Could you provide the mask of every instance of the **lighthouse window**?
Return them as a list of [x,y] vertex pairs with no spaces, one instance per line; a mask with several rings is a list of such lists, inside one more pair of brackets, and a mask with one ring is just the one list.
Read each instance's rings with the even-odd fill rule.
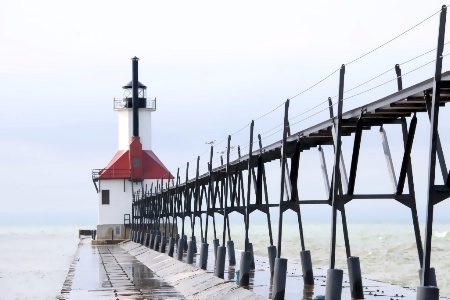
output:
[[110,197],[109,190],[102,190],[102,205],[109,205],[110,203]]
[[139,166],[139,158],[133,158],[132,160],[133,168],[138,168]]

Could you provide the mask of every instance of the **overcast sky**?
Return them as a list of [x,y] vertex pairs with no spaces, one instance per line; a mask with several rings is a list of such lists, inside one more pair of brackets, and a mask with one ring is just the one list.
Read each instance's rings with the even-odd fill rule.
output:
[[[436,1],[208,1],[24,1],[0,1],[0,99],[4,102],[0,114],[0,222],[63,223],[96,224],[97,196],[91,177],[92,169],[105,167],[117,150],[117,114],[112,110],[113,98],[122,96],[121,87],[131,80],[131,57],[139,56],[140,81],[148,86],[148,96],[157,98],[158,109],[153,115],[153,150],[173,173],[209,149],[205,142],[219,141],[307,88],[346,63],[375,48],[440,10],[442,3]],[[413,30],[364,58],[347,66],[345,86],[347,90],[387,70],[391,71],[356,90],[346,93],[346,98],[395,78],[394,66],[435,48],[437,38],[438,14]],[[378,129],[363,134],[362,163],[357,181],[357,192],[391,192],[378,132]],[[291,100],[290,117],[300,116],[291,121],[295,132],[327,118],[327,110],[303,121],[308,116],[327,108],[323,105],[310,113],[301,114],[338,93],[338,76],[337,72],[315,88]],[[420,216],[424,217],[426,179],[423,175],[426,171],[429,125],[425,117],[421,115],[413,151],[413,160]],[[304,198],[324,198],[318,151],[313,150],[302,155],[301,191]],[[399,214],[408,220],[409,212],[394,201],[380,201],[372,205],[355,203],[349,205],[349,216],[373,218],[373,209],[384,217]],[[282,122],[282,108],[256,121],[255,133],[263,133],[264,145],[281,138],[281,133],[269,130]],[[371,91],[345,101],[344,110],[370,102],[396,91],[396,82],[392,81]],[[402,158],[399,128],[387,128],[398,174]],[[404,88],[433,75],[433,63],[404,76]],[[433,60],[435,53],[431,52],[402,66],[404,74]],[[232,146],[248,143],[248,127],[232,136]],[[329,208],[311,209],[310,218],[329,218]],[[344,155],[349,170],[352,137],[344,140]],[[441,116],[441,129],[450,126],[449,108],[443,108]],[[443,138],[444,152],[449,155],[450,143]],[[449,204],[441,204],[436,217],[449,208]],[[325,149],[331,171],[332,149]],[[216,153],[224,150],[224,143],[217,146]],[[275,170],[269,178],[278,181]],[[200,162],[206,163],[208,155],[203,155]],[[444,70],[450,69],[445,61]]]

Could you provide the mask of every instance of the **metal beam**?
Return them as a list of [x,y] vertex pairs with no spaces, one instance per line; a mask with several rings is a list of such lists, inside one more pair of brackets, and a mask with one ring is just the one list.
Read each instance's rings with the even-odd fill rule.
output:
[[391,181],[394,193],[396,193],[397,189],[397,179],[395,175],[395,172],[392,160],[392,158],[388,141],[386,133],[383,127],[384,126],[381,126],[379,131],[381,136],[383,149],[389,174]]
[[338,193],[339,183],[341,180],[340,164],[341,156],[341,127],[340,123],[342,119],[343,99],[344,87],[345,65],[342,66],[340,70],[339,87],[338,112],[337,116],[334,121],[336,130],[335,135],[335,150],[334,167],[331,199],[332,205],[331,239],[330,254],[330,259],[329,268],[334,270],[335,264],[336,232],[336,228],[337,208],[339,204]]
[[442,69],[443,52],[445,35],[445,28],[447,8],[444,4],[441,11],[440,16],[439,33],[436,54],[436,59],[435,72],[433,86],[433,93],[431,111],[431,116],[430,120],[431,124],[430,131],[430,146],[429,155],[428,178],[427,208],[425,240],[424,244],[425,248],[423,263],[422,281],[423,286],[430,286],[430,267],[431,247],[433,224],[434,205],[433,204],[435,196],[435,177],[436,155],[438,132],[439,104],[440,100],[440,94],[439,83],[442,79],[441,75]]

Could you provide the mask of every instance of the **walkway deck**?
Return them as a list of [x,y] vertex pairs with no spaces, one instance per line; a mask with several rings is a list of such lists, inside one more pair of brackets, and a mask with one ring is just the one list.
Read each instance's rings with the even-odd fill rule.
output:
[[[90,245],[90,239],[82,238],[77,253],[61,292],[61,300],[92,299],[192,299],[202,298],[200,294],[185,295],[162,278],[156,274],[178,263],[189,266],[158,252],[131,241],[127,242],[122,245],[110,245],[94,246]],[[314,269],[315,285],[304,287],[300,264],[291,261],[288,266],[285,300],[296,299],[312,300],[316,296],[325,294],[326,270],[320,269]],[[363,279],[363,284],[365,288],[364,295],[366,299],[387,299],[391,300],[410,299],[415,299],[417,293],[412,289],[367,279]],[[263,257],[255,257],[255,270],[251,272],[249,290],[256,294],[254,298],[271,297],[271,282],[268,259]],[[214,269],[214,253],[210,246],[206,274],[196,268],[198,255],[194,256],[194,263],[190,267],[193,275],[185,280],[203,280],[200,284],[204,284],[206,293],[209,288],[207,283],[218,279],[212,276]],[[235,272],[239,267],[240,251],[236,251],[237,266],[230,266],[226,262],[226,278],[222,282],[222,286],[234,284]],[[344,273],[344,281],[342,299],[351,299],[348,281],[348,276]],[[148,266],[160,266],[151,270]],[[186,260],[185,254],[182,262]],[[444,300],[450,298],[440,297]],[[244,295],[248,297],[250,293]]]
[[94,299],[186,299],[177,290],[169,285],[162,279],[156,275],[152,271],[123,249],[117,245],[91,246],[90,239],[85,238],[80,240],[79,247],[74,261],[70,268],[67,278],[63,286],[60,299],[67,299],[74,300],[81,299],[85,300]]

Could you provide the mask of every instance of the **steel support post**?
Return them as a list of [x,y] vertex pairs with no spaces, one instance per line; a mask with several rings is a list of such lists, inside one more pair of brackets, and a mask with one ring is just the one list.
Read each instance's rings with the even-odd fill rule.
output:
[[440,15],[439,33],[436,54],[436,62],[434,79],[430,123],[431,121],[430,136],[429,165],[428,168],[428,188],[427,203],[426,226],[424,246],[425,245],[423,261],[422,286],[418,287],[417,300],[433,300],[439,298],[439,291],[437,287],[430,287],[430,268],[431,246],[432,238],[434,205],[436,196],[435,187],[435,178],[436,156],[438,133],[438,124],[440,97],[440,86],[442,67],[442,56],[444,45],[445,32],[446,14],[447,10],[446,6],[443,6]]
[[[445,184],[448,180],[448,170],[447,168],[445,159],[440,139],[439,134],[437,134],[436,149],[439,162],[442,176],[443,177],[443,181]],[[432,111],[431,99],[430,95],[428,91],[425,91],[425,96],[424,94],[428,115],[428,117],[431,118],[431,109]]]
[[285,103],[284,122],[281,157],[281,174],[280,189],[279,212],[278,241],[277,242],[277,257],[275,261],[273,282],[272,295],[272,299],[284,299],[285,291],[286,278],[287,264],[287,259],[281,258],[282,231],[283,215],[283,211],[282,207],[284,199],[285,176],[286,158],[287,154],[286,147],[286,142],[289,125],[288,113],[289,109],[289,99],[287,99]]
[[353,195],[354,191],[357,170],[359,157],[360,147],[362,135],[363,123],[362,117],[360,117],[357,122],[353,148],[350,172],[349,182],[347,194],[349,195]]
[[182,211],[182,230],[181,235],[183,238],[183,248],[188,248],[184,246],[187,242],[184,232],[185,220],[186,215],[187,211],[188,185],[187,186],[188,178],[189,162],[187,162],[186,169],[186,175],[184,193],[183,192],[184,195]]
[[[420,267],[422,268],[423,247],[422,242],[417,212],[416,202],[415,189],[412,168],[411,159],[409,159],[407,170],[408,188],[408,192],[411,198],[409,207],[411,211],[411,215],[412,219],[415,236],[416,245],[418,253]],[[406,122],[405,118],[402,118],[401,127],[402,125],[402,132],[404,144],[405,150],[408,142],[408,136],[409,136]]]
[[[269,203],[267,188],[267,184],[265,172],[265,169],[264,162],[261,167],[262,178],[264,190],[265,200],[265,204],[268,205]],[[271,220],[270,213],[270,209],[268,209],[266,214],[267,218],[268,230],[269,234],[270,246],[273,246],[273,238]],[[261,136],[262,135],[258,134],[258,139],[259,143],[260,151],[262,150],[262,143]],[[269,254],[271,251],[274,252],[272,251],[274,250],[269,250]],[[273,272],[271,268],[272,274]]]
[[339,202],[338,192],[339,184],[341,180],[340,166],[341,150],[341,126],[343,103],[344,82],[345,68],[343,64],[340,70],[339,88],[338,111],[337,117],[335,119],[335,130],[336,128],[334,146],[335,150],[334,167],[331,198],[332,202],[332,217],[330,260],[329,269],[334,269],[335,265],[335,258],[336,236],[336,225],[337,213]]
[[397,188],[396,195],[400,195],[403,194],[403,190],[406,178],[408,167],[410,166],[411,152],[413,144],[416,127],[417,123],[417,118],[415,113],[410,124],[409,132],[407,136],[407,141],[406,141],[404,154],[400,171],[398,183]]
[[288,113],[289,109],[289,99],[287,99],[285,103],[284,122],[283,135],[282,139],[281,160],[281,176],[280,189],[279,212],[279,219],[277,249],[277,258],[281,258],[282,229],[283,221],[283,212],[282,207],[284,199],[285,178],[286,154],[286,144],[287,132],[289,125]]
[[254,121],[253,119],[250,125],[250,133],[249,148],[248,163],[247,194],[247,198],[245,214],[245,240],[244,251],[247,252],[249,251],[248,245],[249,241],[248,234],[249,227],[250,203],[250,197],[252,177],[252,168],[251,164],[253,148],[253,137],[254,125]]

